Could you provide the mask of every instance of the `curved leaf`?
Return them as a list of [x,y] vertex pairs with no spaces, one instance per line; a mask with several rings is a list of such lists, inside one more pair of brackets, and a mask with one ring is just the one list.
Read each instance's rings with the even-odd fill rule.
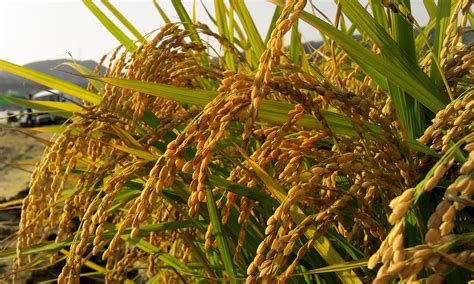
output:
[[[99,76],[99,74],[82,65],[70,62],[66,62],[61,64],[58,66],[65,65],[63,66],[68,66],[74,69],[83,75],[94,76]],[[103,93],[103,92],[105,88],[105,84],[102,82],[96,80],[90,79],[89,80],[89,81],[92,85],[99,93]]]
[[[447,103],[449,103],[449,99],[440,92],[438,88],[434,88],[432,83],[427,76],[418,77],[419,73],[419,66],[414,70],[404,63],[400,62],[397,63],[389,59],[377,55],[363,46],[351,37],[340,31],[331,25],[311,14],[302,10],[300,14],[300,18],[308,23],[328,36],[341,46],[354,61],[363,68],[367,65],[404,90],[430,110],[435,113],[444,108]],[[375,79],[379,74],[373,75],[366,67],[364,70],[367,74]],[[278,5],[283,5],[285,1],[277,0],[272,0],[272,2]]]
[[107,7],[112,14],[136,37],[137,41],[138,40],[142,42],[142,43],[146,43],[146,41],[142,34],[134,27],[128,19],[124,17],[122,13],[111,4],[110,1],[106,0],[101,0],[105,7]]
[[119,28],[90,0],[83,0],[83,2],[96,17],[111,34],[124,46],[130,51],[134,51],[138,48],[133,41]]
[[24,67],[2,60],[0,60],[0,69],[13,74],[33,81],[38,83],[49,87],[91,103],[95,104],[99,104],[101,100],[101,97],[78,86],[73,84],[56,78],[47,74]]
[[15,104],[41,111],[52,113],[55,115],[60,116],[65,118],[69,118],[73,112],[80,111],[81,107],[77,105],[71,103],[59,102],[47,101],[27,100],[21,99],[0,95],[0,98],[3,98]]
[[[120,87],[176,101],[184,104],[188,104],[203,107],[213,100],[218,95],[217,91],[182,88],[163,84],[124,79],[111,78],[107,77],[96,77],[96,79]],[[265,121],[282,124],[288,121],[288,113],[294,106],[289,103],[276,101],[264,100],[259,113],[259,118]],[[321,114],[328,122],[329,127],[335,133],[355,137],[359,137],[359,133],[355,130],[351,120],[347,116],[329,111],[321,110]],[[322,123],[310,115],[306,115],[295,124],[312,129],[322,129]],[[418,151],[428,154],[433,154],[432,150],[412,139],[408,139],[411,145],[416,145]],[[382,133],[382,129],[378,126],[365,121],[366,126],[376,133]]]

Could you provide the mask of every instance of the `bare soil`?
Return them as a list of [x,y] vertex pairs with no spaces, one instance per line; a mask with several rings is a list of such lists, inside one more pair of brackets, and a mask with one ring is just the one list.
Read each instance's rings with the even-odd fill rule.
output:
[[[44,151],[45,145],[37,140],[27,135],[17,131],[0,126],[0,204],[25,197],[28,191],[28,185],[32,170]],[[10,210],[0,209],[0,251],[10,249],[15,246],[15,236],[20,218],[20,208],[8,209]],[[11,264],[8,262],[0,262],[0,283],[9,283],[8,275],[9,269]],[[29,272],[18,274],[18,283],[37,283],[38,277]],[[30,132],[36,136],[48,140],[51,138],[51,134],[46,133]]]
[[[41,156],[44,149],[45,145],[31,137],[27,135],[17,131],[0,127],[0,199],[8,200],[15,196],[20,192],[28,187],[29,179],[33,166]],[[39,133],[35,132],[34,135],[45,139],[49,139],[51,135],[47,133]]]

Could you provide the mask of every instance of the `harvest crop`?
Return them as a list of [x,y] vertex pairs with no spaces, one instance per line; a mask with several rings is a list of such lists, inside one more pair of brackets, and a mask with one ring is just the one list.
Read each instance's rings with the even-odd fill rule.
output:
[[[274,17],[266,37],[260,36],[243,0],[215,1],[215,28],[193,21],[180,1],[172,1],[182,23],[171,23],[156,1],[155,5],[168,23],[145,38],[107,1],[107,6],[137,39],[129,39],[92,1],[83,1],[123,45],[101,60],[109,63],[105,74],[71,65],[91,81],[87,90],[1,60],[0,68],[84,99],[83,107],[59,103],[36,106],[63,111],[71,122],[60,127],[55,142],[46,149],[33,174],[28,196],[24,199],[16,252],[4,251],[1,257],[14,257],[13,273],[50,262],[62,264],[58,283],[76,283],[88,277],[83,268],[92,269],[110,283],[130,281],[154,283],[187,282],[307,283],[318,281],[325,283],[418,283],[464,282],[472,278],[474,264],[473,199],[474,184],[473,83],[474,45],[460,42],[468,21],[473,24],[472,1],[424,1],[431,20],[422,28],[410,12],[410,1],[369,1],[370,13],[357,1],[339,0],[336,22],[327,22],[309,11],[313,3],[301,0],[275,1]],[[325,41],[310,53],[306,52],[297,27],[300,20],[312,25]],[[208,46],[209,37],[220,46]],[[286,34],[291,33],[289,45],[284,43]],[[361,33],[360,41],[352,36]],[[139,272],[133,278],[129,271]]]

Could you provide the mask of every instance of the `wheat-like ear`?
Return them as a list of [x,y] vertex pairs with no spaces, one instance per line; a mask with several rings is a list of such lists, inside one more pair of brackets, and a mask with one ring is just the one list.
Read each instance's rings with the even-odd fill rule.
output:
[[[445,28],[446,36],[436,36],[440,50],[422,47],[419,38],[402,38],[401,33],[411,34],[416,20],[405,3],[370,1],[372,15],[356,1],[341,1],[335,26],[307,12],[305,0],[274,0],[276,7],[267,40],[261,39],[244,1],[215,1],[217,31],[201,23],[193,23],[180,1],[172,1],[182,23],[169,23],[144,39],[113,6],[106,5],[132,32],[140,43],[131,41],[110,19],[87,0],[87,5],[124,45],[102,58],[95,72],[85,72],[91,83],[86,91],[34,71],[0,60],[0,67],[53,87],[61,87],[89,101],[84,107],[72,114],[71,121],[44,153],[31,178],[29,195],[23,201],[17,248],[0,254],[15,258],[13,274],[31,266],[46,253],[53,265],[60,261],[59,252],[65,254],[62,270],[57,273],[59,283],[82,282],[85,265],[103,274],[107,283],[126,282],[129,270],[139,270],[140,281],[189,282],[197,281],[246,283],[320,282],[385,283],[392,281],[424,281],[435,284],[449,278],[454,264],[460,280],[473,265],[471,221],[474,160],[472,81],[472,45],[458,44],[460,33],[470,16],[470,1],[457,1],[450,14],[429,6],[432,17],[429,27]],[[297,27],[301,19],[324,33],[324,43],[310,54],[303,47]],[[357,29],[364,35],[359,41],[351,36]],[[285,47],[285,35],[291,30],[291,44]],[[109,61],[105,74],[98,74],[103,63]],[[224,52],[222,58],[213,59],[221,47]],[[355,24],[347,28],[346,16]],[[207,36],[219,47],[206,43]],[[54,244],[45,241],[54,234]]]

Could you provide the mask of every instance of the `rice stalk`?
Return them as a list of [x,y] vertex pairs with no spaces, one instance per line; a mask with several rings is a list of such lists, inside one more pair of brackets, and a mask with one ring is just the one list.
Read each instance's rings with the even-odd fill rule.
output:
[[[474,166],[472,44],[462,44],[456,40],[469,15],[469,1],[459,1],[453,17],[447,29],[457,44],[443,44],[439,57],[449,90],[440,87],[429,62],[422,61],[432,52],[408,43],[399,48],[394,32],[383,13],[390,11],[410,29],[414,20],[407,6],[384,0],[373,17],[357,3],[341,1],[340,12],[358,23],[356,28],[368,37],[356,42],[340,18],[334,26],[305,11],[306,1],[275,1],[279,5],[267,40],[260,39],[243,1],[232,1],[228,10],[224,2],[216,1],[218,33],[201,23],[193,23],[181,3],[173,1],[184,23],[168,23],[134,48],[124,41],[125,48],[118,48],[108,56],[110,63],[102,77],[84,71],[91,82],[87,92],[1,60],[0,65],[5,70],[58,87],[89,101],[83,108],[71,110],[70,122],[43,155],[32,176],[29,194],[24,200],[16,250],[4,252],[5,257],[15,256],[12,275],[40,259],[57,263],[57,252],[65,247],[69,251],[57,280],[60,284],[81,282],[81,271],[93,260],[106,268],[104,278],[108,283],[125,282],[130,268],[139,271],[139,281],[162,282],[195,281],[269,283],[325,281],[329,283],[450,282],[471,278],[473,263],[472,205]],[[334,42],[320,47],[314,54],[296,53],[301,42],[292,42],[288,51],[284,44],[284,34],[293,29],[295,41],[300,18],[327,34]],[[223,59],[213,61],[202,35],[215,38],[225,51]],[[257,56],[257,61],[241,55],[230,35],[235,32],[253,44],[243,52]],[[397,102],[405,93],[425,107],[424,114],[417,108]],[[424,117],[432,118],[420,137],[415,130],[407,137],[406,132],[425,124]],[[229,14],[235,12],[241,21],[243,28],[229,27],[237,24]],[[54,244],[46,242],[49,236],[55,236]],[[417,55],[405,59],[404,52]]]

